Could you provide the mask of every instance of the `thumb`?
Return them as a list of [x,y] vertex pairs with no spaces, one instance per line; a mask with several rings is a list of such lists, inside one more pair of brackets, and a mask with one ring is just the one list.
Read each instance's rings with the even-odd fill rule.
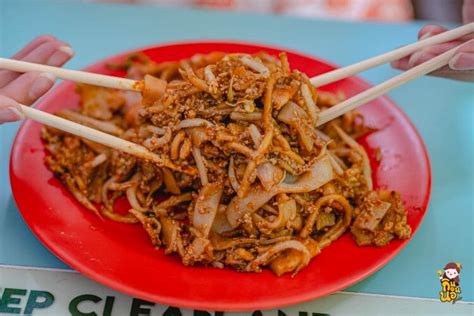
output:
[[470,40],[461,46],[455,54],[449,61],[449,67],[454,70],[474,70],[474,40]]
[[20,120],[24,118],[24,116],[20,107],[18,103],[14,100],[5,96],[0,95],[0,124],[7,122],[12,122]]

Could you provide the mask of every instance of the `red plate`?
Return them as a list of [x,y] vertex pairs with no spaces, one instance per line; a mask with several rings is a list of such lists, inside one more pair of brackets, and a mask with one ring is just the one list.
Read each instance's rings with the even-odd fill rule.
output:
[[[69,265],[91,279],[122,292],[144,299],[169,305],[196,309],[221,310],[242,310],[274,308],[297,303],[324,296],[345,288],[369,276],[388,262],[405,246],[408,241],[395,241],[385,248],[357,247],[347,233],[311,261],[310,265],[293,278],[288,275],[278,278],[268,271],[261,273],[239,273],[229,269],[218,269],[202,267],[184,267],[176,256],[165,256],[162,250],[155,250],[142,227],[116,223],[109,220],[103,222],[90,212],[79,205],[47,168],[43,162],[45,150],[40,139],[41,124],[28,120],[21,127],[16,138],[11,156],[10,173],[14,198],[23,217],[31,229],[47,248]],[[368,125],[381,129],[366,137],[362,142],[369,151],[374,171],[374,182],[377,188],[389,188],[400,192],[408,210],[408,221],[415,233],[423,218],[429,201],[431,179],[429,161],[425,147],[417,131],[400,109],[387,98],[382,97],[360,108]],[[142,51],[158,62],[176,60],[189,57],[196,53],[206,53],[214,51],[255,53],[264,50],[275,55],[282,50],[253,44],[207,42],[203,43],[183,43],[147,48]],[[36,108],[50,112],[54,112],[66,107],[76,107],[78,103],[73,84],[68,82],[62,84],[40,102]],[[318,59],[293,52],[287,52],[291,66],[312,76],[334,69],[332,65]],[[358,78],[349,78],[323,88],[329,91],[341,91],[348,97],[367,89],[371,86]],[[105,63],[122,61],[130,52],[100,62],[86,69],[94,72],[118,75],[123,74],[106,70]],[[380,148],[383,158],[379,164],[375,159],[374,148]]]

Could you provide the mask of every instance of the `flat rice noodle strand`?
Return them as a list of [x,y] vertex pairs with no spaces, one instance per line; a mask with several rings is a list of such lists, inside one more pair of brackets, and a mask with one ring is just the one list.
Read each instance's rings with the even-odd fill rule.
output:
[[331,125],[336,131],[341,138],[347,145],[355,150],[362,155],[363,169],[363,173],[369,190],[373,190],[372,173],[369,159],[367,153],[364,148],[338,126],[333,123]]
[[[321,239],[322,240],[328,239],[328,240],[332,241],[340,237],[351,223],[352,215],[352,207],[347,200],[342,195],[338,194],[325,195],[316,201],[315,210],[311,214],[306,221],[305,225],[300,233],[300,238],[306,238],[312,233],[314,225],[319,214],[319,210],[326,204],[336,202],[343,207],[344,216],[342,220],[337,223],[332,227],[330,229]],[[319,248],[324,248],[321,244]],[[339,211],[336,207],[334,209]]]
[[202,233],[202,237],[206,238],[208,236],[214,221],[219,205],[220,200],[223,190],[223,184],[219,182],[214,183],[210,183],[202,187],[196,199],[193,215],[193,226],[197,229]]
[[238,196],[234,197],[228,206],[226,213],[228,221],[233,228],[237,227],[241,222],[241,220],[246,214],[251,215],[268,202],[273,197],[279,193],[303,193],[315,190],[321,186],[334,179],[334,172],[331,163],[326,155],[324,156],[314,162],[310,170],[300,176],[296,182],[290,184],[283,182],[275,186],[269,191],[265,190],[261,185],[254,185],[247,195],[242,197]]

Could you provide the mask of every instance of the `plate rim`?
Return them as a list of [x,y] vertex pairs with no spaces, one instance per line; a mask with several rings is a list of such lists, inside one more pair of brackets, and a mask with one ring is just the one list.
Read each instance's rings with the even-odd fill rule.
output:
[[[391,98],[384,94],[376,99],[384,99],[406,122],[414,133],[416,141],[422,150],[424,163],[426,164],[426,179],[427,191],[422,203],[423,212],[418,225],[412,229],[412,233],[409,239],[400,241],[400,246],[369,269],[365,273],[361,273],[334,289],[323,295],[315,295],[313,291],[280,298],[277,305],[274,299],[267,299],[262,302],[255,303],[251,302],[235,302],[231,304],[223,302],[211,303],[196,301],[189,302],[185,299],[163,295],[152,295],[139,289],[121,283],[92,270],[80,264],[70,264],[77,261],[48,245],[37,227],[29,224],[20,208],[21,200],[15,188],[17,184],[13,176],[14,155],[19,145],[18,138],[26,124],[25,120],[18,129],[14,139],[9,161],[9,177],[13,196],[18,210],[28,228],[43,245],[60,260],[73,270],[94,281],[125,294],[134,297],[150,300],[151,296],[160,297],[160,303],[153,299],[151,301],[166,305],[200,310],[249,311],[257,309],[261,310],[284,307],[305,302],[314,299],[321,298],[358,283],[375,273],[396,257],[413,238],[422,224],[429,209],[432,190],[432,169],[428,151],[425,143],[420,133],[408,116]],[[268,49],[286,52],[321,62],[331,67],[342,68],[337,65],[322,58],[291,48],[286,48],[262,42],[216,39],[207,40],[192,40],[169,41],[130,49],[108,56],[84,67],[80,70],[86,70],[104,63],[108,60],[122,57],[132,53],[172,46],[201,44],[208,45],[220,45],[224,44],[250,46],[263,49]],[[71,82],[63,81],[51,90],[51,92],[61,89],[66,89]],[[367,86],[374,86],[369,82],[357,75],[353,78]]]

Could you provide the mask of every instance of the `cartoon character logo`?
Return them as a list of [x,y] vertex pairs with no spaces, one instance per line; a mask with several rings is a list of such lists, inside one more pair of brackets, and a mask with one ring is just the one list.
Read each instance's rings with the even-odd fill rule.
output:
[[459,263],[451,262],[446,264],[443,270],[437,271],[441,285],[441,291],[439,292],[440,300],[443,302],[450,302],[453,304],[457,301],[463,299],[460,295],[461,291],[460,285],[460,272],[463,266]]

